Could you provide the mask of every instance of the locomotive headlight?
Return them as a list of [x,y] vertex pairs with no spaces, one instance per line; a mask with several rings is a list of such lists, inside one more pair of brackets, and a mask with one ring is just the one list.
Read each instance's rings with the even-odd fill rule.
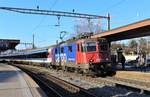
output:
[[90,62],[94,62],[93,58],[92,60],[91,58]]
[[91,64],[95,61],[92,59],[90,61],[89,59],[89,64]]

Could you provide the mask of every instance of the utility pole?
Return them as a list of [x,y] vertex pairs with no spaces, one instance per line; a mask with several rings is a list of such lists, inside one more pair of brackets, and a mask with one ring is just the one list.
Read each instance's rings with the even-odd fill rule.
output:
[[35,41],[34,43],[35,40],[34,39],[35,37],[33,33],[33,37],[32,46],[33,50],[35,47]]
[[108,31],[110,31],[110,14],[108,12]]
[[66,17],[79,18],[90,19],[88,20],[97,19],[105,19],[107,20],[108,32],[110,29],[110,15],[108,12],[108,16],[103,16],[95,15],[80,13],[75,13],[73,9],[73,12],[56,11],[52,10],[43,10],[39,9],[39,5],[37,8],[37,9],[22,8],[5,7],[0,7],[0,10],[4,10],[20,13],[25,14],[29,14],[42,15],[57,16],[58,18],[58,24],[55,26],[59,26],[60,24],[60,17]]

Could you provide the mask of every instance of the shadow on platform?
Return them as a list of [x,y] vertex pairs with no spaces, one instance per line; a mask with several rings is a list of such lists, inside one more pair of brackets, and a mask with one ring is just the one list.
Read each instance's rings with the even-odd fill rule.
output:
[[5,71],[0,71],[0,83],[3,82],[13,82],[18,81],[18,78],[16,77],[19,77],[17,71],[11,70],[3,70]]

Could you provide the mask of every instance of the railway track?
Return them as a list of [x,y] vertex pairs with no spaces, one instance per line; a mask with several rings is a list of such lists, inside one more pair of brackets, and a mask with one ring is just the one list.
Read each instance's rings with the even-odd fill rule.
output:
[[97,85],[99,84],[110,85],[112,86],[124,88],[132,91],[140,93],[144,93],[150,95],[150,82],[144,82],[132,79],[133,80],[126,78],[110,77],[100,78],[102,77],[93,78],[90,76],[82,76],[82,78],[80,74],[70,73],[72,74],[67,73],[66,72],[67,76],[73,75],[71,76],[78,76],[83,80],[85,80],[89,82],[96,83]]
[[[107,89],[109,90],[106,93],[112,95],[110,96],[114,96],[114,95],[122,93],[123,92],[118,92],[121,91],[117,89],[121,89],[120,88],[124,90],[125,89],[130,91],[128,92],[136,93],[137,95],[137,92],[139,97],[150,97],[148,96],[143,96],[143,95],[141,96],[141,94],[148,95],[150,95],[150,89],[149,91],[150,85],[149,83],[142,82],[135,80],[124,79],[120,78],[112,77],[100,78],[102,77],[93,78],[89,76],[84,76],[80,74],[68,72],[65,72],[61,71],[57,72],[56,70],[52,70],[46,69],[42,67],[38,67],[38,68],[34,66],[35,67],[31,66],[24,66],[27,67],[32,68],[33,70],[37,70],[42,71],[42,73],[38,73],[38,75],[45,76],[49,76],[50,73],[54,71],[56,73],[55,76],[56,78],[62,76],[67,77],[70,79],[75,79],[79,78],[79,80],[83,80],[87,82],[93,83],[92,85],[94,86],[95,84],[96,87],[102,84],[105,88],[105,85],[107,87],[113,87],[112,89],[106,88]],[[73,91],[70,93],[74,93],[77,94],[76,92],[80,90],[75,90],[75,92],[73,88]],[[99,95],[97,96],[100,97],[100,96],[101,95],[99,91]],[[85,96],[88,97],[93,97],[91,96]],[[116,93],[111,93],[111,92],[115,92]],[[108,97],[109,96],[104,96],[104,97]],[[94,92],[96,95],[98,94]],[[97,93],[99,90],[97,91],[96,89]],[[135,96],[130,96],[133,97]],[[62,78],[64,77],[60,77]],[[78,86],[80,86],[79,84]],[[92,90],[91,92],[93,92]],[[74,97],[76,97],[75,95]],[[57,76],[58,75],[60,76]],[[103,93],[102,95],[103,96]]]
[[115,77],[108,77],[107,80],[109,80],[115,83],[117,85],[115,86],[122,87],[126,87],[127,89],[131,89],[132,91],[136,91],[142,93],[144,93],[150,95],[150,82],[143,82],[136,80],[132,79],[131,81],[131,79],[127,79]]
[[49,97],[99,97],[95,95],[87,91],[87,90],[80,87],[67,82],[68,81],[65,81],[56,77],[46,73],[47,74],[34,70],[36,69],[33,69],[21,66],[15,65],[17,67],[21,69],[27,73],[34,79],[36,80],[36,81],[42,88],[46,93],[48,96]]

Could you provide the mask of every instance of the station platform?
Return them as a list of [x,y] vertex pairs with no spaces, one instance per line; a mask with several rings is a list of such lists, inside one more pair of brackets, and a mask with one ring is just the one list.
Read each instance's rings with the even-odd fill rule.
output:
[[117,71],[115,77],[124,78],[129,79],[136,80],[144,82],[150,82],[150,72],[146,72],[136,71],[127,71],[119,70],[121,71]]
[[15,67],[8,65],[0,63],[0,97],[47,97],[46,95],[39,86],[35,83],[33,79],[25,73],[19,69]]

